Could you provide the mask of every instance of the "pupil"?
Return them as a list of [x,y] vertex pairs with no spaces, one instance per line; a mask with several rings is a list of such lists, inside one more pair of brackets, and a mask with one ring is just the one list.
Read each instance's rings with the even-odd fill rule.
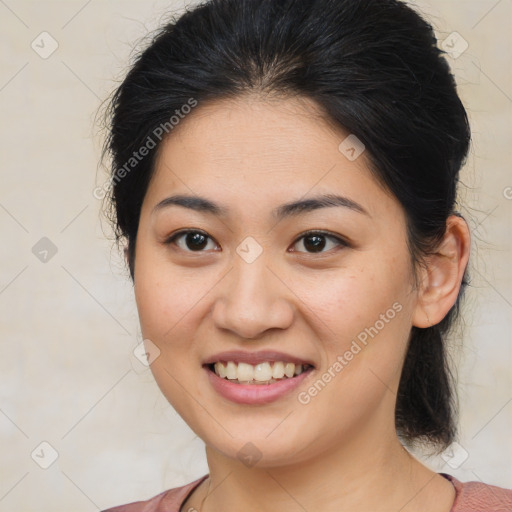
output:
[[[317,252],[322,250],[325,246],[325,237],[316,235],[311,235],[307,237],[306,237],[304,241],[304,244],[307,250],[312,249],[313,252]],[[313,243],[308,243],[308,241],[313,241]]]
[[187,246],[190,249],[200,249],[204,248],[205,245],[206,247],[206,237],[200,233],[194,233],[192,234],[188,234],[186,238]]

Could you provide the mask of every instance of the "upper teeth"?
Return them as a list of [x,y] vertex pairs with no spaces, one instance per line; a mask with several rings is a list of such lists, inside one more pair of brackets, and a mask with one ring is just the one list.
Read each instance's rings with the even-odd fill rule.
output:
[[230,361],[226,363],[218,362],[214,364],[215,373],[222,378],[226,378],[232,380],[237,380],[240,382],[248,382],[253,381],[262,382],[266,382],[272,379],[280,379],[286,377],[290,378],[296,375],[300,375],[304,370],[304,366],[300,364],[296,365],[294,363],[274,362],[265,362],[254,365],[241,362],[237,363]]

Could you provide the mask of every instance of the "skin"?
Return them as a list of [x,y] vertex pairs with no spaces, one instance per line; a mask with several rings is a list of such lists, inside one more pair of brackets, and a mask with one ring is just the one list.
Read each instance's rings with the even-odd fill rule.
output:
[[[464,219],[449,217],[445,239],[424,268],[417,268],[420,286],[414,287],[413,270],[407,245],[405,215],[400,203],[377,183],[368,169],[365,153],[352,162],[337,148],[348,134],[324,121],[315,104],[305,99],[275,99],[248,96],[200,105],[177,126],[160,148],[155,169],[142,206],[136,248],[134,289],[143,337],[158,347],[160,354],[151,365],[156,382],[170,403],[205,443],[210,477],[189,496],[181,511],[193,507],[201,512],[270,511],[399,511],[449,512],[456,495],[452,484],[420,463],[399,443],[394,426],[394,408],[401,369],[411,326],[426,327],[442,320],[456,300],[469,255],[470,236]],[[232,403],[214,392],[201,362],[218,351],[276,349],[314,362],[315,369],[298,389],[270,404],[256,406]],[[307,405],[298,401],[298,392],[306,390],[346,351],[359,333],[371,326],[397,302],[402,308]],[[326,207],[275,221],[270,212],[281,204],[324,194],[338,194],[356,201],[369,215],[343,207]],[[172,194],[200,195],[229,209],[228,215],[220,216],[175,205],[155,211],[155,205]],[[322,252],[314,252],[301,236],[307,230],[326,230],[349,243],[345,246],[327,237]],[[196,251],[183,235],[172,244],[165,241],[182,229],[199,230],[209,237],[205,247]],[[248,235],[256,239],[263,253],[249,264],[235,250]],[[248,468],[236,455],[248,441],[255,445],[262,456],[256,465]]]

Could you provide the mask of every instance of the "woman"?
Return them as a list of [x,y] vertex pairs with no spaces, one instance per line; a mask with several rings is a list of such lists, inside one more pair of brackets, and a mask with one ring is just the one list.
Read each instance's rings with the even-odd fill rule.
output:
[[196,7],[166,26],[139,57],[111,101],[110,134],[105,150],[112,158],[111,218],[119,240],[123,239],[150,367],[163,394],[205,444],[209,474],[181,488],[165,491],[149,500],[113,508],[109,512],[160,511],[218,512],[283,510],[445,512],[512,510],[512,491],[477,482],[462,483],[450,475],[431,471],[406,450],[419,443],[441,450],[451,445],[456,436],[455,399],[445,352],[446,337],[457,316],[466,281],[471,237],[466,222],[456,211],[457,181],[470,144],[470,129],[451,74],[429,24],[405,4],[396,0],[212,0]]

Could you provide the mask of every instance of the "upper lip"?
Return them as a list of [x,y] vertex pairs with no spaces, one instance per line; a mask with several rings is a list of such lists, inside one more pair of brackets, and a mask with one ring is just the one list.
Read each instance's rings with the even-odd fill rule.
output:
[[233,350],[231,351],[226,351],[215,354],[207,358],[203,363],[203,365],[208,365],[222,361],[226,362],[230,361],[237,362],[241,362],[253,365],[265,362],[270,362],[274,361],[287,362],[297,364],[308,365],[315,366],[312,362],[306,359],[303,359],[294,355],[287,354],[279,351],[267,350],[254,352]]

